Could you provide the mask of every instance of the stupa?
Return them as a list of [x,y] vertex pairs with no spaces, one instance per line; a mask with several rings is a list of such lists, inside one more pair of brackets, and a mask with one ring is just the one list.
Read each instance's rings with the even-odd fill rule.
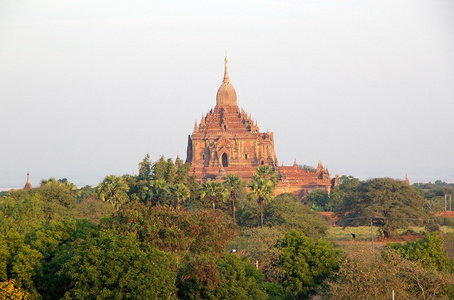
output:
[[33,188],[31,183],[30,181],[29,172],[27,172],[27,180],[25,186],[24,185],[23,189],[31,189]]

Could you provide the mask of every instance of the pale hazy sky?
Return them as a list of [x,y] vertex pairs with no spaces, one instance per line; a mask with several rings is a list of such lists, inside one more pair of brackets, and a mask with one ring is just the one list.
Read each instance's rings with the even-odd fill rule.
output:
[[239,104],[257,120],[261,131],[274,131],[276,152],[279,163],[292,164],[295,157],[299,164],[316,165],[319,160],[328,167],[331,174],[352,175],[361,179],[386,176],[403,179],[407,173],[411,182],[454,181],[454,0],[347,0],[293,1],[241,0],[233,1],[20,0],[0,0],[0,187],[23,187],[29,170],[33,186],[50,177],[67,178],[78,186],[89,185],[95,186],[107,175],[137,172],[137,165],[148,152],[154,161],[161,155],[186,158],[187,136],[192,133],[194,122],[215,105],[216,93],[222,81],[225,51],[229,58],[230,79],[237,92]]

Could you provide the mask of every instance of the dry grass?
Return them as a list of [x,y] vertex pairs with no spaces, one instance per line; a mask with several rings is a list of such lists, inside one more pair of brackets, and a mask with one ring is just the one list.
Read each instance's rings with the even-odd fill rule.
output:
[[[347,227],[343,228],[334,226],[329,228],[328,230],[326,239],[331,241],[348,253],[359,248],[366,248],[372,250],[371,227],[369,226]],[[374,245],[374,250],[381,250],[387,243],[396,242],[413,241],[422,237],[423,233],[425,232],[424,227],[418,227],[414,226],[409,228],[414,233],[403,236],[400,236],[393,239],[385,239],[381,237],[377,227],[373,227],[374,239],[373,243]],[[446,226],[440,226],[440,232],[445,233],[454,232],[454,228]],[[398,234],[402,234],[408,230],[401,230]],[[355,239],[353,239],[352,234],[355,234]]]
[[[331,227],[328,229],[327,238],[332,241],[352,241],[353,239],[352,234],[355,234],[356,237],[355,240],[371,240],[371,228],[366,226],[359,226],[357,227]],[[373,226],[374,238],[379,236],[378,228]]]
[[[327,238],[332,241],[350,241],[354,240],[351,234],[355,234],[356,238],[355,240],[371,240],[371,226],[346,227],[345,228],[341,227],[333,226],[328,229]],[[409,229],[416,233],[421,234],[425,232],[424,227],[411,226]],[[446,226],[440,226],[440,231],[443,233],[447,233],[454,232],[454,228]],[[373,227],[374,239],[381,237],[379,233],[378,227]],[[397,233],[402,234],[407,230],[402,230]]]

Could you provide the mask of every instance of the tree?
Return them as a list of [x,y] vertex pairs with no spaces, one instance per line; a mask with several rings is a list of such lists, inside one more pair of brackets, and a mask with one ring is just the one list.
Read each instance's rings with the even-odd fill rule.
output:
[[164,156],[161,156],[158,161],[155,162],[152,167],[152,172],[153,174],[152,179],[155,180],[163,180],[167,183],[169,184],[173,184],[175,180],[176,170],[175,166],[173,162],[170,158],[166,160]]
[[27,292],[20,288],[15,286],[15,284],[16,284],[14,279],[10,279],[2,282],[0,282],[0,299],[19,300],[26,300],[31,299],[30,295]]
[[197,177],[194,175],[187,177],[187,181],[186,186],[189,188],[190,192],[190,196],[188,200],[188,206],[192,209],[202,209],[204,206],[201,200],[201,186],[197,181]]
[[152,166],[152,179],[155,180],[166,180],[165,173],[166,175],[167,163],[164,156],[162,155],[161,155],[158,161],[154,162]]
[[174,183],[176,174],[176,168],[171,158],[169,158],[168,160],[167,158],[167,163],[165,171],[165,179],[167,183],[172,184]]
[[220,182],[212,181],[210,180],[202,184],[201,191],[201,197],[209,199],[212,203],[213,211],[215,211],[216,206],[216,202],[220,201],[222,202],[226,199],[227,193],[228,192],[222,183]]
[[63,264],[70,258],[66,256],[76,241],[81,241],[91,237],[99,235],[99,227],[88,220],[82,219],[77,220],[68,218],[61,221],[56,221],[52,220],[48,223],[32,232],[27,235],[24,241],[28,245],[34,250],[39,252],[41,256],[39,267],[33,277],[33,280],[37,290],[43,299],[58,299],[62,297],[67,290],[69,285],[67,278],[59,276],[58,272],[61,270]]
[[41,264],[42,254],[38,251],[34,249],[24,242],[24,237],[16,232],[10,232],[5,236],[0,239],[0,263],[0,281],[11,279],[14,279],[18,287],[28,291],[35,298],[38,296],[33,278],[36,276]]
[[139,176],[138,174],[139,180],[144,180],[148,181],[151,180],[152,174],[152,164],[150,160],[150,156],[148,152],[145,157],[143,159],[139,164]]
[[277,184],[277,176],[273,169],[270,166],[266,165],[262,165],[256,169],[256,173],[253,175],[253,179],[265,179],[271,181],[274,186],[278,185]]
[[285,234],[285,238],[280,245],[281,248],[280,261],[283,273],[283,277],[282,284],[290,298],[297,299],[301,299],[309,296],[315,293],[317,287],[321,285],[326,279],[334,275],[339,266],[339,252],[329,243],[320,239],[316,242],[312,239],[307,237],[300,231],[293,230]]
[[393,243],[387,244],[387,247],[395,250],[406,259],[419,262],[426,268],[454,273],[454,261],[451,260],[443,248],[443,240],[438,233],[427,233],[423,239],[412,242],[405,242],[404,244],[398,243]]
[[316,213],[309,209],[307,205],[302,204],[296,196],[287,193],[278,195],[272,202],[267,205],[267,209],[264,215],[266,217],[268,226],[279,228],[281,231],[286,232],[292,229],[300,230],[308,237],[316,239],[325,236],[327,229],[326,222]]
[[172,260],[167,253],[151,248],[145,249],[140,248],[135,238],[131,236],[120,236],[112,231],[103,231],[96,237],[91,237],[85,240],[79,240],[68,246],[65,252],[61,251],[56,259],[61,259],[65,262],[57,274],[66,279],[69,285],[63,299],[164,299],[175,298],[175,280],[176,276]]
[[221,282],[219,286],[212,292],[215,299],[236,299],[240,300],[245,299],[258,299],[256,300],[266,299],[266,295],[263,289],[263,276],[260,271],[256,269],[256,267],[247,260],[240,259],[238,255],[232,255],[227,253],[218,259],[216,263],[220,276]]
[[222,256],[215,260],[206,257],[190,261],[191,269],[185,270],[185,277],[179,275],[179,296],[183,299],[246,299],[266,299],[266,295],[263,289],[263,276],[259,270],[247,260],[242,260],[238,255],[225,253]]
[[83,200],[87,198],[91,198],[96,196],[96,189],[91,187],[90,185],[87,185],[79,189],[76,195],[78,200]]
[[50,179],[47,183],[42,183],[40,187],[32,190],[31,193],[37,193],[42,195],[44,200],[49,203],[51,202],[67,208],[74,208],[76,203],[76,197],[70,192],[76,189],[74,185],[68,181],[62,182]]
[[238,207],[237,214],[237,224],[241,227],[253,227],[257,226],[257,220],[260,220],[261,216],[260,215],[260,206],[257,200],[254,195],[249,192],[248,197],[241,202],[241,206]]
[[280,228],[274,227],[255,227],[251,228],[243,229],[240,235],[234,238],[230,244],[229,248],[237,249],[237,254],[241,257],[249,258],[252,262],[256,262],[264,276],[265,281],[276,283],[281,281],[282,277],[282,270],[279,264],[279,259],[280,249],[276,246],[279,240],[284,239],[284,233]]
[[77,190],[77,186],[72,183],[66,178],[61,179],[57,180],[53,177],[52,177],[47,180],[43,179],[41,182],[40,186],[43,186],[49,184],[53,184],[60,183],[64,186],[70,191],[74,191]]
[[180,161],[178,165],[177,165],[178,167],[176,171],[175,182],[176,183],[184,183],[188,180],[190,168],[191,165],[188,163],[184,163],[184,164]]
[[255,197],[260,207],[260,222],[262,228],[263,226],[263,207],[266,202],[272,200],[274,197],[274,190],[277,184],[277,175],[268,165],[264,165],[259,167],[253,177],[249,185],[251,191],[250,195]]
[[0,233],[5,235],[12,230],[24,235],[28,233],[51,220],[60,220],[67,217],[76,218],[81,216],[74,196],[61,182],[57,182],[48,183],[42,186],[28,190],[19,190],[10,192],[9,195],[0,199]]
[[117,210],[123,204],[128,202],[129,200],[127,193],[129,191],[129,187],[123,177],[118,177],[114,175],[110,175],[105,177],[105,178],[98,186],[98,194],[101,200],[105,201],[109,203]]
[[145,179],[140,176],[123,175],[122,177],[124,178],[127,185],[128,185],[129,189],[127,193],[130,201],[140,201],[144,203],[153,202],[153,196],[151,188],[151,180]]
[[101,219],[111,214],[115,209],[108,203],[101,200],[90,197],[82,199],[76,208],[77,212],[80,217],[88,219],[94,223],[98,224]]
[[426,202],[415,188],[407,185],[402,181],[389,178],[376,178],[356,184],[349,190],[347,190],[343,203],[336,211],[337,215],[341,218],[339,223],[346,226],[369,225],[371,217],[374,225],[379,227],[385,237],[394,236],[397,228],[406,228],[412,224],[418,224],[425,220],[429,219],[430,216],[424,209]]
[[35,193],[31,195],[29,191],[23,190],[19,190],[10,193],[10,195],[0,199],[0,236],[6,236],[10,232],[17,232],[23,235],[34,230],[35,228],[40,226],[50,219],[54,216],[54,211],[44,211],[45,202],[42,198],[42,195]]
[[393,290],[398,299],[452,299],[452,296],[449,292],[449,288],[454,282],[452,275],[433,270],[425,269],[420,264],[415,261],[411,261],[404,258],[394,250],[387,248],[381,253],[371,253],[370,247],[364,248],[356,246],[341,262],[339,270],[334,278],[328,281],[328,288],[325,297],[328,299],[390,299]]
[[109,218],[103,219],[101,223],[101,228],[106,229],[111,229],[122,235],[133,234],[142,243],[151,245],[163,251],[172,253],[180,257],[176,260],[180,262],[182,257],[189,255],[196,255],[204,253],[208,253],[212,256],[218,255],[224,251],[227,243],[234,236],[234,230],[231,225],[223,214],[215,213],[210,210],[206,210],[194,212],[183,209],[178,210],[170,206],[157,206],[145,205],[141,203],[131,203],[124,206]]
[[242,192],[243,194],[245,186],[245,182],[238,176],[234,174],[231,173],[229,174],[223,178],[224,182],[224,184],[229,192],[230,194],[230,198],[232,202],[232,210],[233,222],[236,223],[236,219],[235,214],[236,214],[235,201]]
[[173,184],[175,185],[170,186],[170,192],[168,197],[171,199],[175,200],[175,205],[177,209],[180,209],[181,205],[188,199],[190,195],[190,191],[189,190],[185,185],[180,183]]
[[211,291],[219,285],[219,275],[215,265],[216,259],[224,253],[227,244],[233,236],[235,232],[226,215],[219,213],[215,213],[211,210],[193,211],[182,209],[178,210],[170,206],[153,206],[140,203],[131,203],[124,206],[109,218],[102,220],[102,229],[113,230],[120,235],[126,235],[133,234],[140,243],[145,246],[151,246],[171,254],[176,264],[179,281],[179,289],[198,290],[194,285],[209,287]]
[[327,194],[323,191],[314,191],[310,193],[309,193],[307,197],[307,201],[311,208],[315,211],[330,211],[329,207],[330,202],[330,198],[328,194]]
[[307,165],[298,165],[301,169],[306,171],[307,172],[314,173],[318,170],[315,167]]
[[158,180],[152,180],[150,183],[150,189],[152,200],[152,204],[155,205],[161,205],[165,203],[169,194],[169,185],[165,182],[167,181],[160,179],[156,179]]

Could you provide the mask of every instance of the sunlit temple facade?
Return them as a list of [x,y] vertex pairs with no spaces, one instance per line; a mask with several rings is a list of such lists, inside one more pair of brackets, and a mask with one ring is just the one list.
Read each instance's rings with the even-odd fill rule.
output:
[[233,173],[240,176],[247,181],[251,180],[259,165],[268,165],[277,173],[279,182],[275,191],[276,195],[287,192],[297,195],[303,199],[310,191],[319,190],[329,192],[332,186],[337,184],[337,174],[334,180],[330,178],[328,170],[319,161],[316,172],[308,172],[300,168],[296,162],[291,166],[279,165],[274,146],[274,136],[272,132],[260,132],[258,125],[244,109],[239,107],[237,103],[237,94],[229,78],[226,58],[224,76],[216,97],[216,106],[206,114],[202,116],[200,123],[195,123],[192,134],[188,136],[187,157],[186,162],[191,163],[190,175],[196,175],[199,181],[204,182],[208,180],[221,180],[227,173]]

